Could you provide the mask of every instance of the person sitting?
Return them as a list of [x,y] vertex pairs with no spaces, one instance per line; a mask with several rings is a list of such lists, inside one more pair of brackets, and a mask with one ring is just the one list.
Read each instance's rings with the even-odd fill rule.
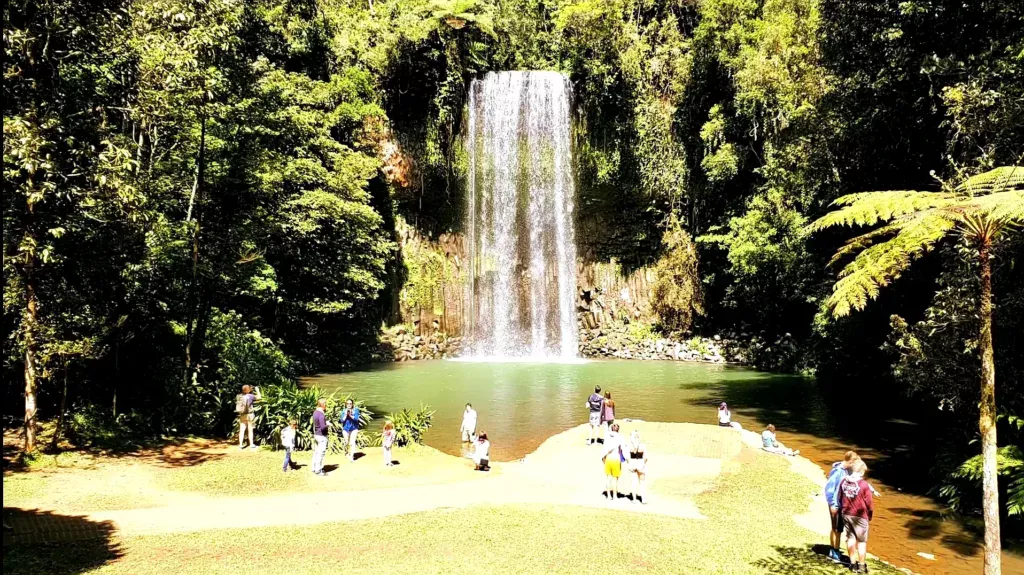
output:
[[475,446],[475,450],[472,456],[472,458],[475,464],[475,469],[479,471],[489,471],[489,452],[490,444],[486,432],[482,431],[478,434]]
[[722,402],[719,407],[718,412],[718,425],[721,427],[731,427],[731,413],[728,407],[726,402]]
[[778,454],[790,456],[794,456],[799,454],[799,450],[792,450],[785,447],[777,441],[775,433],[776,427],[770,423],[762,434],[763,449],[768,452]]

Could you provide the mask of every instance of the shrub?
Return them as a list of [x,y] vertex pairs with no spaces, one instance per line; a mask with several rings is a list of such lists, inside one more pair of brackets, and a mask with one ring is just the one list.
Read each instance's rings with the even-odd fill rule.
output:
[[[325,398],[327,403],[325,411],[327,419],[337,426],[339,421],[343,406],[349,397],[338,397],[336,393],[328,394],[316,386],[306,388],[300,387],[293,382],[289,382],[260,389],[262,397],[255,407],[254,421],[255,435],[263,445],[280,446],[280,431],[293,417],[297,422],[296,449],[304,450],[312,448],[313,442],[312,415],[320,398]],[[359,401],[355,401],[360,410],[361,427],[365,428],[373,420],[373,414]],[[335,442],[335,450],[340,446],[339,442]],[[237,421],[234,429],[237,434]]]
[[697,270],[697,257],[694,245],[689,235],[679,225],[664,233],[663,241],[664,254],[655,266],[656,279],[652,287],[651,307],[658,316],[664,331],[671,333],[684,333],[690,330],[694,316],[703,314],[702,299],[699,276]]
[[121,450],[131,449],[138,446],[142,439],[152,434],[153,430],[148,418],[135,411],[120,414],[116,417],[112,417],[110,412],[91,404],[69,409],[64,432],[69,441],[77,447],[93,447],[102,449]]
[[[391,413],[387,418],[394,424],[396,432],[395,444],[399,446],[405,446],[413,443],[422,444],[425,433],[432,425],[432,418],[435,411],[428,406],[421,406],[418,411],[412,411],[406,408],[398,412]],[[380,446],[382,439],[379,430],[365,435],[367,446]]]

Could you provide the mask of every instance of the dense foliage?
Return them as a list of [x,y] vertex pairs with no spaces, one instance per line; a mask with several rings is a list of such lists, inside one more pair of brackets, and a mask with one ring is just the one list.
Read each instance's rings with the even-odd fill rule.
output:
[[[450,276],[443,258],[427,249],[398,253],[396,228],[402,220],[427,237],[461,230],[466,156],[460,142],[468,81],[491,69],[554,69],[568,74],[574,86],[578,252],[593,260],[616,259],[626,272],[647,264],[659,270],[663,330],[740,333],[759,345],[751,357],[760,367],[813,373],[836,387],[852,378],[886,405],[909,405],[938,423],[944,442],[935,477],[944,477],[976,453],[977,382],[975,281],[957,236],[945,237],[862,313],[828,323],[820,313],[831,292],[830,257],[848,236],[840,231],[808,234],[808,226],[842,195],[880,189],[940,191],[942,181],[956,181],[1024,158],[1024,5],[1010,0],[662,0],[101,0],[32,0],[4,5],[4,373],[6,406],[25,405],[27,418],[57,416],[66,390],[68,412],[104,414],[154,433],[228,433],[232,398],[243,382],[290,392],[297,373],[349,366],[369,355],[382,321],[396,319],[396,309],[430,304],[436,280]],[[999,406],[1022,416],[1020,317],[1024,299],[1020,239],[1009,239],[994,253],[993,318]]]

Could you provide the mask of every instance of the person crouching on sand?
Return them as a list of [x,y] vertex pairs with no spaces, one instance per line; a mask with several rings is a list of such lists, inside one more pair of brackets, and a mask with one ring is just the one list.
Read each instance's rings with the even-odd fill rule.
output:
[[478,434],[475,449],[472,458],[475,464],[475,469],[481,471],[489,471],[489,452],[490,444],[486,432],[482,431]]

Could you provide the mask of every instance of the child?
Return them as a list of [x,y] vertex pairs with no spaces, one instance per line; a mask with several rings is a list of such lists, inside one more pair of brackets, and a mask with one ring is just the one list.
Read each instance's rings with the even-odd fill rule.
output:
[[479,471],[489,471],[489,448],[490,446],[486,432],[481,431],[477,437],[477,441],[473,458],[475,465],[475,469]]
[[625,459],[622,447],[622,441],[619,435],[620,426],[617,424],[611,424],[609,434],[605,439],[603,461],[606,478],[606,496],[608,500],[613,501],[617,500],[618,490],[618,481],[620,477],[622,464]]
[[396,432],[392,421],[386,421],[384,425],[382,436],[382,443],[384,462],[385,466],[393,466],[392,449],[396,436]]
[[847,545],[851,568],[856,573],[867,573],[866,552],[869,529],[869,524],[873,517],[873,501],[871,488],[863,478],[867,471],[866,466],[862,460],[858,459],[853,462],[850,470],[850,474],[841,481],[838,494],[839,514],[843,520],[843,526],[847,534]]
[[281,429],[281,443],[285,450],[285,455],[283,465],[283,471],[288,472],[291,468],[291,457],[294,446],[295,435],[297,426],[297,422],[294,418],[289,420],[289,424]]

